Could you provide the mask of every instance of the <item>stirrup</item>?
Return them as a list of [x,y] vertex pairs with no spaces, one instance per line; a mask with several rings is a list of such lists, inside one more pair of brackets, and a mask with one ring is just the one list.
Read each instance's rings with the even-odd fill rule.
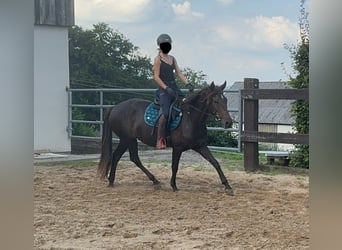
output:
[[164,137],[162,137],[158,139],[157,142],[156,148],[159,149],[165,149],[166,147],[166,141]]

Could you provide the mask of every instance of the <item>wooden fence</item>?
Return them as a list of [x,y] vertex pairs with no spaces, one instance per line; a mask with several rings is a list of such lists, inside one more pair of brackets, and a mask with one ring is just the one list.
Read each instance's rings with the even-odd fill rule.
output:
[[259,80],[254,78],[244,78],[244,88],[241,92],[241,96],[243,103],[243,112],[242,116],[244,120],[244,126],[241,132],[240,139],[244,146],[244,169],[250,171],[254,171],[260,168],[259,163],[259,153],[258,142],[284,143],[295,144],[309,144],[309,134],[276,133],[260,132],[258,130],[258,116],[259,110],[258,99],[276,99],[299,100],[309,100],[309,89],[259,89]]

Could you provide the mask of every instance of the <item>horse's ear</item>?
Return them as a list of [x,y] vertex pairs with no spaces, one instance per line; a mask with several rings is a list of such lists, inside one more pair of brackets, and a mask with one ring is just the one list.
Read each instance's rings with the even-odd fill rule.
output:
[[226,81],[220,86],[220,90],[224,91],[223,90],[225,89],[226,85]]
[[210,87],[211,90],[213,91],[215,87],[214,81],[212,81]]

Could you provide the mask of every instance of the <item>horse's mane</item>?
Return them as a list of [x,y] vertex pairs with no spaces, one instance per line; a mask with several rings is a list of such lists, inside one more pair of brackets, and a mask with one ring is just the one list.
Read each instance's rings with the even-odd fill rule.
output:
[[184,102],[186,104],[190,104],[192,105],[198,102],[199,101],[201,101],[201,99],[207,96],[207,92],[211,89],[208,88],[210,87],[208,86],[204,88],[196,92],[195,92],[186,98]]
[[185,99],[184,103],[187,104],[193,105],[198,102],[205,102],[213,95],[221,93],[223,91],[218,87],[213,85],[209,85],[198,91],[189,96]]

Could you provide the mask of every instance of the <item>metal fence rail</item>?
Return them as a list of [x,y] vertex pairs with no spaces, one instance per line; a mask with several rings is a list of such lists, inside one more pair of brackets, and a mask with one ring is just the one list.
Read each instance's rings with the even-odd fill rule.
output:
[[[77,123],[80,124],[94,124],[99,125],[99,131],[102,136],[102,129],[103,119],[103,115],[104,109],[109,107],[113,107],[115,105],[108,105],[104,104],[104,93],[113,93],[117,92],[128,93],[154,93],[156,89],[133,89],[131,88],[123,89],[103,88],[95,89],[79,89],[65,88],[68,93],[68,122],[67,129],[69,138],[99,139],[101,139],[100,135],[92,137],[88,136],[73,135],[73,124]],[[223,151],[234,151],[241,152],[241,145],[240,136],[242,128],[242,119],[241,115],[242,105],[237,110],[230,109],[227,111],[237,113],[238,121],[233,121],[236,125],[235,128],[226,129],[219,127],[207,127],[209,131],[213,131],[226,132],[226,131],[233,132],[237,135],[237,140],[238,144],[237,147],[227,147],[209,146],[212,150]],[[73,119],[72,113],[72,109],[77,107],[78,108],[88,108],[99,109],[99,115],[98,120],[77,120]],[[79,103],[77,104],[73,103],[73,93],[83,92],[98,93],[99,103],[93,104],[83,104]],[[240,94],[240,90],[225,90],[224,93],[231,92],[237,92]],[[183,92],[187,92],[187,89],[182,89]],[[115,137],[113,140],[117,140]]]

